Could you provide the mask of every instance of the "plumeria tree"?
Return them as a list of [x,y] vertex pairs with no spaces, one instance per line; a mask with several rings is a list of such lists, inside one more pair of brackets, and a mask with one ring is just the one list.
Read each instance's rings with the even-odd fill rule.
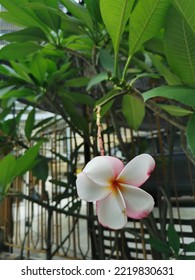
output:
[[[104,213],[105,204],[118,199],[118,211],[124,214],[118,221],[119,228],[124,225],[128,216],[142,218],[151,212],[153,207],[153,200],[147,193],[138,188],[147,178],[154,166],[154,160],[148,155],[142,155],[138,166],[138,157],[128,164],[124,169],[121,161],[105,156],[101,135],[104,118],[109,116],[118,137],[119,144],[127,161],[132,160],[132,156],[126,149],[117,126],[118,114],[122,115],[124,123],[134,130],[138,130],[145,118],[145,113],[147,109],[155,113],[179,130],[186,140],[185,150],[192,162],[194,161],[195,147],[194,133],[195,117],[194,109],[195,103],[195,68],[195,20],[194,13],[195,1],[171,0],[87,0],[77,3],[72,0],[16,0],[10,1],[0,0],[0,4],[6,9],[0,13],[1,19],[17,26],[20,30],[0,36],[7,43],[0,51],[0,73],[2,78],[0,84],[0,137],[2,145],[1,149],[2,157],[12,151],[15,145],[19,145],[28,150],[32,141],[37,142],[37,129],[43,129],[56,120],[49,118],[37,124],[36,117],[36,110],[40,109],[51,112],[61,117],[83,141],[86,157],[86,165],[91,158],[100,154],[104,156],[104,160],[100,157],[93,160],[87,165],[77,180],[78,192],[82,199],[89,201],[98,201],[98,217],[102,224],[107,225],[109,218]],[[30,105],[31,110],[25,124],[25,141],[20,139],[18,129],[21,118]],[[14,115],[13,119],[7,120],[6,116],[11,112],[15,112],[16,101],[26,105],[25,109]],[[110,168],[108,171],[97,168],[103,161],[102,169],[108,160]],[[151,78],[154,86],[148,88],[144,85]],[[134,173],[136,168],[137,178],[131,177],[127,171]],[[130,191],[137,202],[129,201]],[[89,182],[93,185],[92,193],[88,192]],[[96,180],[102,176],[102,183]],[[147,204],[141,205],[146,198]],[[92,171],[92,176],[86,177]],[[109,186],[105,185],[109,179]],[[115,197],[115,192],[120,195]]]

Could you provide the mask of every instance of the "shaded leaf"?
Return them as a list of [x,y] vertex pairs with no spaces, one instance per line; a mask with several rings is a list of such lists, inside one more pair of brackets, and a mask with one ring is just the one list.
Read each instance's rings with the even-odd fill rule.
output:
[[15,86],[10,86],[2,88],[0,90],[0,99],[4,97],[2,96],[4,96],[11,91],[14,87]]
[[89,78],[87,77],[79,77],[77,78],[72,78],[74,79],[67,80],[65,85],[68,87],[76,87],[74,88],[85,86],[88,84],[89,80]]
[[91,17],[94,21],[94,22],[98,21],[96,22],[102,23],[102,19],[100,9],[100,3],[99,5],[100,0],[92,0],[94,1],[89,0],[85,0],[85,2],[86,6],[89,11],[91,15]]
[[43,47],[39,45],[32,42],[26,42],[22,43],[12,43],[7,45],[0,50],[0,59],[15,60],[21,59],[24,58],[29,55],[36,52],[42,48]]
[[81,27],[82,23],[78,20],[64,13],[60,13],[61,20],[61,24],[60,29],[63,30],[64,33],[67,34],[73,35],[74,34],[82,34],[84,32],[82,28]]
[[107,50],[103,49],[101,49],[99,55],[100,62],[103,67],[108,71],[112,73],[114,73],[114,59],[112,55],[110,55],[110,54]]
[[192,242],[186,245],[185,246],[183,250],[185,251],[183,252],[195,252],[195,242]]
[[42,84],[44,81],[46,76],[47,68],[47,61],[41,54],[37,53],[32,57],[32,58],[30,62],[30,70],[34,77]]
[[124,97],[123,95],[122,106],[122,112],[127,122],[131,129],[137,130],[141,124],[144,118],[145,114],[145,107],[144,103],[135,97],[131,95],[125,95]]
[[165,48],[165,52],[168,63],[171,68],[177,75],[183,83],[191,86],[195,86],[195,37],[193,32],[190,28],[185,21],[173,7],[169,12],[166,22],[165,35],[164,42]]
[[178,11],[186,21],[194,33],[195,33],[195,12],[194,14],[195,8],[195,3],[194,1],[178,0],[172,0],[173,4]]
[[35,108],[33,108],[30,112],[25,123],[25,135],[27,139],[30,139],[34,126],[35,118]]
[[172,254],[172,251],[169,245],[165,242],[161,241],[161,240],[154,237],[150,237],[149,240],[149,242],[153,249],[154,248],[156,251],[167,254],[168,255]]
[[28,7],[33,10],[36,15],[40,20],[41,22],[45,23],[45,25],[49,27],[56,32],[58,32],[60,25],[60,17],[56,12],[55,14],[55,9],[58,9],[58,1],[54,0],[38,0],[40,1],[35,0],[31,0],[30,3],[30,5],[25,5]]
[[17,165],[15,171],[16,176],[19,176],[23,174],[27,171],[31,169],[32,167],[36,165],[36,157],[38,156],[40,147],[41,147],[42,143],[41,141],[34,146],[28,149],[23,156],[19,157],[17,160]]
[[195,154],[195,135],[194,131],[195,125],[195,113],[194,113],[189,120],[187,124],[186,131],[186,135],[188,144],[194,156]]
[[143,97],[145,102],[150,99],[153,98],[158,97],[162,97],[170,99],[172,99],[185,105],[191,107],[195,106],[195,89],[189,87],[179,86],[161,86],[148,91],[143,93]]
[[38,179],[44,181],[46,181],[49,173],[48,161],[47,158],[44,157],[39,155],[36,159],[37,163],[36,164],[32,169],[32,173],[34,177],[35,176]]
[[167,235],[169,244],[170,245],[174,252],[174,253],[178,254],[179,253],[180,245],[180,241],[179,236],[177,232],[174,227],[175,226],[171,224],[170,223],[167,231]]
[[169,114],[173,116],[180,117],[186,116],[193,113],[193,111],[188,110],[179,106],[172,105],[162,104],[158,104],[158,107],[162,108],[164,110],[169,113]]
[[130,13],[135,1],[133,0],[114,0],[116,1],[110,0],[100,0],[100,8],[103,20],[107,30],[112,40],[116,56],[117,56],[119,49],[119,45],[127,22],[130,16]]
[[33,83],[33,82],[29,75],[29,68],[23,64],[19,62],[14,61],[10,61],[10,63],[14,71],[15,72],[11,75],[14,77],[16,77],[24,81],[29,83]]
[[69,99],[73,105],[74,103],[75,105],[75,107],[78,103],[83,104],[89,105],[93,106],[95,102],[93,98],[90,96],[84,93],[70,92],[65,92],[64,94],[64,98],[68,99],[66,101],[67,103]]
[[91,18],[86,8],[83,6],[77,3],[73,0],[60,0],[60,1],[67,9],[70,13],[78,19],[91,30],[93,30],[93,23]]
[[129,47],[130,45],[129,51],[130,55],[131,55],[138,51],[143,44],[150,39],[156,35],[162,27],[165,21],[165,19],[168,9],[170,5],[170,0],[145,0],[143,1],[139,1],[132,13],[130,20],[130,26]]
[[36,27],[30,27],[18,31],[5,34],[1,36],[1,39],[4,40],[11,42],[20,42],[35,41],[39,42],[40,41],[47,41],[47,36],[46,38],[45,34],[40,28]]
[[42,127],[46,124],[53,120],[54,119],[53,115],[52,117],[45,118],[42,120],[38,122],[34,125],[34,129],[36,129],[40,127]]
[[2,194],[6,193],[7,190],[11,183],[13,179],[16,174],[15,173],[16,161],[13,155],[11,154],[9,154],[2,159],[1,158],[0,165],[0,193]]
[[180,85],[181,83],[181,82],[177,76],[174,73],[173,74],[167,66],[165,61],[164,63],[163,60],[161,56],[152,54],[150,52],[149,56],[153,64],[161,75],[163,76],[166,81],[168,85]]
[[93,86],[98,84],[102,82],[103,81],[107,80],[108,78],[108,77],[107,73],[101,72],[103,73],[100,73],[92,77],[89,82],[87,88],[87,90],[91,89],[92,86],[93,88]]
[[27,4],[30,2],[27,0],[20,1],[16,0],[9,1],[5,0],[1,0],[0,4],[1,3],[7,11],[1,13],[0,17],[9,22],[15,25],[28,26],[26,27],[34,26],[38,27],[43,28],[43,25],[36,16],[31,9],[27,8],[26,8],[25,4]]

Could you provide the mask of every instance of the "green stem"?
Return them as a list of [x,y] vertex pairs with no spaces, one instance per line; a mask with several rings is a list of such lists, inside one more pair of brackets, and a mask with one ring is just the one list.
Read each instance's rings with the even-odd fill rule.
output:
[[100,103],[95,107],[94,111],[96,111],[98,107],[102,107],[112,100],[116,97],[127,94],[128,93],[130,92],[128,90],[124,90],[124,91],[117,92],[117,93],[112,95],[112,96],[109,97],[105,100]]
[[118,77],[118,53],[115,54],[114,67],[114,71],[115,77],[119,78]]
[[132,56],[130,54],[125,65],[122,77],[122,81],[124,81],[126,76],[127,70],[131,60]]

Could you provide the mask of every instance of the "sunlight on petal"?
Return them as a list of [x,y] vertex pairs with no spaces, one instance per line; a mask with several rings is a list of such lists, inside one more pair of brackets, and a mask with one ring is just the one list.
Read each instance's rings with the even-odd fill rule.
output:
[[149,213],[153,210],[154,206],[154,200],[152,196],[143,190],[139,188],[127,185],[122,184],[122,194],[125,201],[126,207],[126,213],[128,217],[136,219],[140,219],[145,217],[149,215]]
[[112,192],[109,196],[102,200],[97,202],[97,212],[99,223],[103,225],[105,227],[107,227],[111,229],[119,229],[123,228],[126,224],[127,222],[127,218],[126,214],[125,205],[123,198],[119,190],[115,192]]
[[122,179],[126,184],[129,184],[138,187],[144,183],[149,177],[152,171],[154,170],[155,166],[155,162],[153,158],[150,155],[146,154],[142,154],[138,156],[137,156],[134,158],[127,164],[118,177],[118,179]]
[[99,184],[108,184],[108,183],[112,178],[116,178],[120,172],[121,172],[124,167],[123,162],[118,159],[114,157],[108,156],[98,156],[94,158],[84,167],[83,171],[90,179]]
[[97,184],[90,179],[84,172],[80,172],[82,173],[78,174],[76,182],[77,188],[77,192],[79,197],[84,200],[90,202],[94,202],[104,198],[112,191],[103,185]]

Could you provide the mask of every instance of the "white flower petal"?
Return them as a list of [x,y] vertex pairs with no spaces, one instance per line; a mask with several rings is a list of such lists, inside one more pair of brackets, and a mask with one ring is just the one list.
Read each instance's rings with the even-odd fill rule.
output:
[[77,177],[76,183],[78,196],[82,199],[89,202],[93,202],[104,198],[111,192],[111,189],[110,189],[104,185],[101,185],[94,182],[83,172],[81,172]]
[[154,206],[154,200],[152,196],[143,190],[137,187],[121,184],[122,188],[121,189],[122,194],[125,201],[126,207],[126,213],[128,217],[135,219],[141,219],[149,215],[149,213],[153,210]]
[[125,205],[123,198],[119,190],[115,190],[117,191],[113,192],[108,196],[104,199],[97,202],[97,213],[100,224],[111,229],[119,229],[123,228],[126,224],[127,223],[127,219]]
[[155,162],[153,158],[150,155],[146,154],[142,154],[138,156],[137,156],[130,161],[125,167],[119,175],[118,178],[127,184],[138,187],[142,185],[149,177],[152,171],[154,170],[155,166]]
[[89,178],[98,184],[103,184],[107,186],[109,186],[108,185],[112,179],[117,177],[124,167],[123,162],[118,159],[114,157],[108,156],[98,156],[94,158],[84,167],[83,171]]

